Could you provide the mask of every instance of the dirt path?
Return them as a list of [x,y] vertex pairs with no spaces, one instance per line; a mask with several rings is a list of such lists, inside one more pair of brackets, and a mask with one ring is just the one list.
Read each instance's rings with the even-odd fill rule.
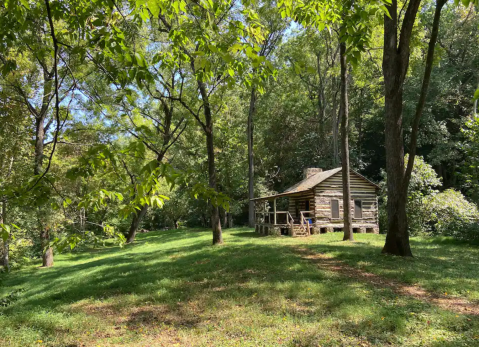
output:
[[348,265],[341,261],[333,258],[323,253],[316,253],[309,249],[302,247],[293,247],[294,251],[304,259],[316,264],[318,267],[327,271],[332,271],[347,277],[355,279],[360,281],[369,283],[377,287],[384,288],[388,288],[400,295],[410,296],[422,301],[436,305],[444,309],[457,313],[469,315],[479,316],[479,305],[462,298],[450,297],[429,292],[417,285],[411,285],[401,282],[379,276]]

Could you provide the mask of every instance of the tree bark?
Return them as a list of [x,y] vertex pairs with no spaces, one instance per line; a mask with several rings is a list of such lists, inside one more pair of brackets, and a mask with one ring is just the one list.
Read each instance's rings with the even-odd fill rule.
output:
[[253,141],[253,137],[254,125],[253,120],[256,109],[256,89],[253,87],[251,91],[250,102],[248,117],[247,127],[248,147],[248,169],[249,185],[248,183],[249,193],[248,195],[249,199],[249,207],[248,226],[251,228],[255,226],[255,207],[253,199],[254,199],[254,158]]
[[[339,133],[338,129],[339,119],[338,121],[339,116],[338,116],[336,92],[333,93],[332,109],[332,113],[331,117],[332,121],[333,143],[333,154],[332,163],[334,167],[337,167],[338,163],[339,153],[339,148],[338,144],[339,142],[338,137],[339,139],[338,133]],[[336,83],[334,83],[335,79],[333,76],[332,81],[332,87],[336,86]]]
[[421,91],[414,118],[409,149],[411,156],[405,169],[404,156],[403,119],[402,113],[403,103],[403,88],[409,62],[410,43],[413,27],[421,0],[410,0],[401,27],[398,43],[398,35],[397,0],[393,0],[387,8],[391,17],[384,16],[384,36],[383,69],[385,88],[385,138],[388,199],[387,207],[388,217],[388,230],[385,244],[382,253],[404,256],[412,256],[409,239],[407,215],[406,210],[408,186],[412,171],[417,144],[417,137],[420,120],[427,93],[430,76],[432,70],[434,50],[437,39],[441,12],[446,0],[439,0],[436,5],[434,20],[426,61],[426,67]]
[[[211,106],[209,102],[209,97],[204,82],[198,80],[198,86],[202,99],[205,119],[204,130],[206,137],[206,142],[208,162],[208,172],[209,186],[217,193],[217,183],[215,162],[214,141],[213,121],[212,117]],[[211,224],[213,235],[213,245],[222,244],[223,242],[221,223],[219,211],[219,207],[210,202]]]
[[[3,243],[2,258],[2,262],[1,262],[3,267],[6,272],[9,272],[10,267],[9,266],[9,247],[10,235]],[[2,210],[0,223],[4,224],[8,223],[7,222],[7,203],[6,201],[2,201]]]
[[233,215],[230,213],[228,213],[228,224],[229,228],[233,228]]
[[141,206],[140,210],[136,212],[137,213],[133,215],[133,217],[128,234],[127,239],[127,243],[131,243],[134,242],[138,229],[142,220],[146,214],[149,206],[145,204]]
[[[217,188],[215,165],[215,160],[213,138],[213,126],[210,118],[210,122],[207,121],[206,141],[207,145],[208,162],[209,184],[210,188],[213,188],[216,192]],[[224,243],[223,242],[221,224],[219,212],[219,207],[214,205],[215,204],[210,203],[211,217],[211,224],[213,235],[213,245],[220,244]],[[206,107],[205,112],[206,114]]]
[[[44,129],[45,114],[42,113],[39,117],[36,118],[35,146],[34,171],[35,176],[41,175],[44,155],[44,145],[45,127]],[[46,227],[40,223],[40,238],[43,252],[42,259],[42,267],[50,267],[54,265],[53,256],[53,249],[49,246],[50,236],[49,232]],[[43,212],[39,211],[37,212],[41,214]]]
[[340,55],[341,77],[341,98],[340,102],[341,124],[341,151],[342,173],[343,195],[343,217],[344,227],[343,229],[344,233],[343,240],[348,240],[352,241],[354,240],[352,228],[351,203],[350,182],[349,146],[349,118],[348,99],[347,76],[346,47],[346,43],[340,43]]
[[43,230],[41,234],[42,244],[43,249],[45,250],[43,254],[42,261],[43,259],[42,266],[45,267],[50,267],[54,265],[53,249],[51,247],[45,248],[48,246],[50,237],[49,232],[47,229]]

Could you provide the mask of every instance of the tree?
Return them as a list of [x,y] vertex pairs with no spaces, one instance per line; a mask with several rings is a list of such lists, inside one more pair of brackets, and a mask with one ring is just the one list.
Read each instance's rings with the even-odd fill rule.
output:
[[395,255],[406,256],[412,256],[409,240],[406,209],[407,199],[407,192],[416,153],[417,141],[420,121],[428,89],[433,63],[435,46],[438,35],[441,12],[446,0],[437,0],[433,23],[430,36],[422,85],[413,121],[409,147],[409,160],[406,168],[404,162],[403,115],[403,88],[409,64],[411,45],[412,33],[421,0],[413,0],[408,3],[401,25],[399,21],[398,6],[397,0],[393,0],[387,7],[389,14],[384,16],[384,37],[383,70],[385,89],[385,120],[386,168],[388,176],[388,231],[385,244],[382,252]]
[[350,178],[349,147],[349,115],[348,92],[348,78],[346,58],[346,43],[341,41],[340,46],[341,83],[340,111],[341,117],[341,151],[342,173],[343,195],[343,205],[344,235],[343,240],[353,241],[354,240],[352,228],[351,203]]
[[[256,76],[256,68],[253,68],[252,74],[253,78],[250,95],[247,124],[248,154],[248,190],[249,206],[248,223],[249,227],[254,227],[255,223],[254,217],[255,213],[254,195],[254,140],[254,118],[256,111],[256,106],[258,95],[258,87],[257,83],[261,83],[261,81],[255,81],[262,75]],[[261,20],[267,31],[266,37],[259,44],[260,50],[258,56],[268,58],[271,53],[275,50],[280,43],[284,32],[286,28],[286,23],[279,18],[278,14],[272,6],[271,2],[267,1],[258,10]]]

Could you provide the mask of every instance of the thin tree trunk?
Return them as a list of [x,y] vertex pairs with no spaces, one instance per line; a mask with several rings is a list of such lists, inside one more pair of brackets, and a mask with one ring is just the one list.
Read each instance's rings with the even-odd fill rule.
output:
[[[10,234],[7,239],[3,241],[2,260],[2,265],[5,271],[9,273],[9,248]],[[6,201],[2,201],[2,208],[1,221],[0,221],[3,225],[7,223],[7,205]]]
[[[162,148],[156,159],[158,163],[161,163],[169,147],[175,143],[178,137],[175,140],[172,136],[171,129],[174,109],[172,105],[168,106],[166,102],[162,101],[163,111],[165,115],[163,123],[164,128]],[[149,206],[146,204],[140,207],[140,211],[137,211],[132,220],[128,234],[127,243],[133,243],[135,239],[137,231],[142,220],[146,214]],[[134,184],[135,180],[131,175],[132,184]],[[126,169],[127,169],[126,163],[124,164]]]
[[[217,183],[215,163],[214,140],[213,122],[211,108],[209,101],[209,97],[204,83],[198,80],[198,86],[202,99],[205,119],[204,130],[206,137],[206,142],[208,162],[208,169],[209,187],[217,192]],[[210,202],[211,224],[213,235],[213,245],[222,244],[223,242],[221,223],[219,211],[219,207],[211,203]]]
[[[206,136],[208,160],[209,186],[216,191],[217,187],[215,165],[215,161],[213,139],[213,135],[212,122],[208,122],[211,124],[207,129]],[[221,224],[219,212],[219,207],[214,205],[210,202],[211,218],[211,224],[213,235],[213,245],[220,244],[224,243],[223,242]]]
[[341,123],[341,150],[342,172],[343,194],[343,203],[344,235],[343,240],[348,240],[352,241],[354,240],[352,228],[351,203],[350,182],[349,148],[348,138],[349,132],[349,117],[348,100],[347,77],[346,48],[345,43],[340,43],[341,85],[341,99],[340,103]]
[[248,227],[255,227],[255,222],[254,218],[255,214],[255,207],[253,199],[254,199],[254,160],[253,137],[254,125],[253,120],[256,109],[256,91],[254,86],[251,91],[249,112],[248,115],[247,131],[248,143],[248,173],[249,181],[248,185],[249,191],[248,198],[249,196],[249,210]]
[[134,242],[138,229],[142,220],[146,214],[149,206],[145,204],[141,206],[140,210],[136,212],[137,213],[133,215],[133,217],[128,234],[127,239],[127,243],[131,243]]
[[435,47],[437,40],[442,9],[446,2],[446,0],[437,0],[431,35],[428,46],[424,76],[419,99],[416,108],[415,116],[413,122],[409,147],[410,151],[406,170],[405,179],[406,190],[407,190],[411,176],[415,158],[417,145],[417,141],[420,119],[421,119],[427,95],[431,75],[433,66]]
[[[41,116],[36,118],[35,148],[34,169],[34,175],[38,176],[41,174],[44,155],[44,138],[45,134],[44,123],[44,115],[42,114]],[[53,249],[49,247],[50,235],[48,229],[40,223],[40,238],[43,252],[42,259],[42,267],[50,267],[54,265],[53,256]],[[41,214],[43,212],[39,211],[37,212]]]
[[223,209],[223,224],[225,228],[228,228],[228,213],[227,211]]
[[229,228],[233,228],[233,215],[230,213],[228,213],[228,224]]
[[[337,99],[336,98],[335,93],[333,93],[332,110],[332,115],[331,119],[332,119],[333,141],[333,158],[332,163],[334,167],[337,167],[338,163],[339,153],[339,148],[338,144],[339,142],[339,138],[338,133],[339,135],[338,126],[339,122],[338,121]],[[332,80],[334,81],[334,77]],[[335,85],[334,82],[333,85]]]

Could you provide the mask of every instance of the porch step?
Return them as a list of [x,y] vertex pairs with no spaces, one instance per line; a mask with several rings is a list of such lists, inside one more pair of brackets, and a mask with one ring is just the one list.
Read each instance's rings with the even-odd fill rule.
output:
[[309,236],[310,234],[306,232],[295,232],[294,236],[297,237],[302,237]]

